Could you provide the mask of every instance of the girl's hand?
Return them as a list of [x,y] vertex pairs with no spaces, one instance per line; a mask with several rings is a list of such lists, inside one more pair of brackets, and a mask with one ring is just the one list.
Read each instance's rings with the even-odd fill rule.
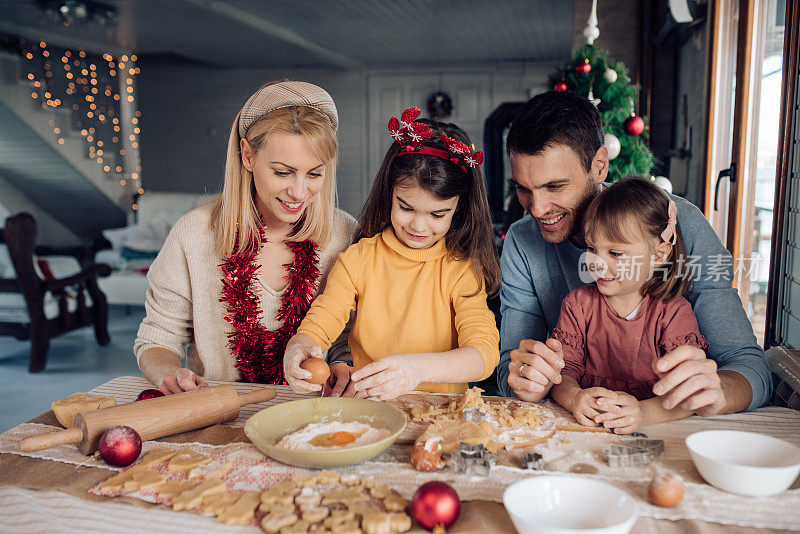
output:
[[421,371],[424,367],[416,355],[408,354],[396,354],[381,359],[365,366],[352,374],[353,387],[356,397],[369,398],[379,400],[388,400],[411,391],[421,382],[424,375]]
[[607,412],[614,413],[620,409],[612,403],[617,396],[617,393],[602,387],[590,387],[592,388],[582,389],[576,394],[572,408],[572,412],[578,422],[584,426],[595,427],[599,426],[595,419],[601,414]]
[[640,402],[634,397],[624,392],[616,392],[616,399],[607,399],[607,403],[612,403],[619,410],[614,412],[608,411],[597,416],[593,419],[597,424],[601,424],[605,427],[611,429],[617,434],[630,434],[645,424],[645,419],[644,410]]
[[305,360],[312,357],[322,358],[322,352],[320,347],[311,343],[306,345],[303,341],[292,343],[296,338],[292,338],[285,351],[283,360],[284,370],[284,375],[288,384],[294,392],[305,393],[320,392],[323,386],[319,384],[312,384],[306,381],[312,377],[312,373],[300,367],[300,364]]
[[351,384],[351,376],[354,371],[354,367],[344,362],[336,362],[331,365],[331,374],[324,386],[324,396],[336,397],[341,396],[352,397],[355,393]]
[[158,389],[166,395],[210,387],[203,377],[197,375],[189,369],[180,367],[174,373],[164,376],[162,383]]

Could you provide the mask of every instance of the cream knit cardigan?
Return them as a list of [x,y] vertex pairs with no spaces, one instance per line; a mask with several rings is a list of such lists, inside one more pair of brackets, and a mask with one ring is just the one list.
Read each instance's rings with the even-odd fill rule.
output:
[[[206,205],[193,210],[182,217],[172,229],[147,275],[149,286],[146,297],[146,316],[140,326],[134,348],[137,362],[145,350],[152,347],[166,348],[183,358],[186,353],[186,366],[207,379],[222,381],[237,381],[240,373],[235,367],[235,359],[227,345],[227,334],[233,329],[224,319],[225,307],[219,300],[222,288],[221,273],[218,267],[222,261],[214,250],[214,239],[209,225],[212,206]],[[316,292],[323,288],[329,272],[338,255],[351,244],[356,228],[355,219],[344,212],[336,210],[331,239],[326,247],[318,250],[320,274],[316,282]],[[271,331],[283,325],[275,318],[282,294],[271,289],[258,277],[255,289],[261,305],[263,325]]]

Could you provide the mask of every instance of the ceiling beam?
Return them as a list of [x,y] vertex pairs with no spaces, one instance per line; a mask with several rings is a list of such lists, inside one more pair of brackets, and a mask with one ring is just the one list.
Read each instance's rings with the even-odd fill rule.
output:
[[185,2],[238,22],[257,30],[263,34],[278,38],[288,43],[295,45],[329,60],[333,64],[340,67],[359,69],[364,68],[363,64],[351,58],[332,51],[283,26],[271,22],[250,12],[217,0],[182,0]]
[[44,40],[48,45],[75,50],[83,50],[87,52],[98,54],[109,53],[116,56],[132,52],[131,50],[123,48],[115,44],[81,38],[77,38],[65,35],[59,32],[44,29],[39,27],[27,26],[4,22],[0,22],[0,31],[27,39],[37,43]]

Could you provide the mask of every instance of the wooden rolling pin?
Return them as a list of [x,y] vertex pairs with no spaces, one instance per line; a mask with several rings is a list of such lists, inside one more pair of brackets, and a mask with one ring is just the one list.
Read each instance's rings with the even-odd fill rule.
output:
[[57,432],[28,437],[19,442],[20,450],[24,452],[38,451],[64,444],[76,443],[81,452],[88,455],[98,450],[99,440],[103,433],[111,427],[122,425],[134,428],[143,441],[149,440],[234,420],[239,416],[241,406],[270,400],[276,396],[276,390],[269,388],[261,388],[245,394],[238,394],[233,385],[226,384],[134,402],[127,404],[80,413],[76,417],[74,427]]

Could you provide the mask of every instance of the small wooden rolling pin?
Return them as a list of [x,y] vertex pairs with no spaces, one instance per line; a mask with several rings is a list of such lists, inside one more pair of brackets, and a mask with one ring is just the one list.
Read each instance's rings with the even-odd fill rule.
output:
[[245,394],[238,394],[233,385],[226,384],[134,402],[127,404],[80,413],[76,417],[74,427],[57,432],[28,437],[19,442],[20,450],[24,452],[38,451],[64,444],[76,443],[80,452],[88,455],[98,450],[99,439],[105,431],[114,426],[125,425],[135,429],[143,441],[149,440],[234,420],[238,417],[241,406],[268,401],[276,396],[276,390],[269,388],[261,388]]

